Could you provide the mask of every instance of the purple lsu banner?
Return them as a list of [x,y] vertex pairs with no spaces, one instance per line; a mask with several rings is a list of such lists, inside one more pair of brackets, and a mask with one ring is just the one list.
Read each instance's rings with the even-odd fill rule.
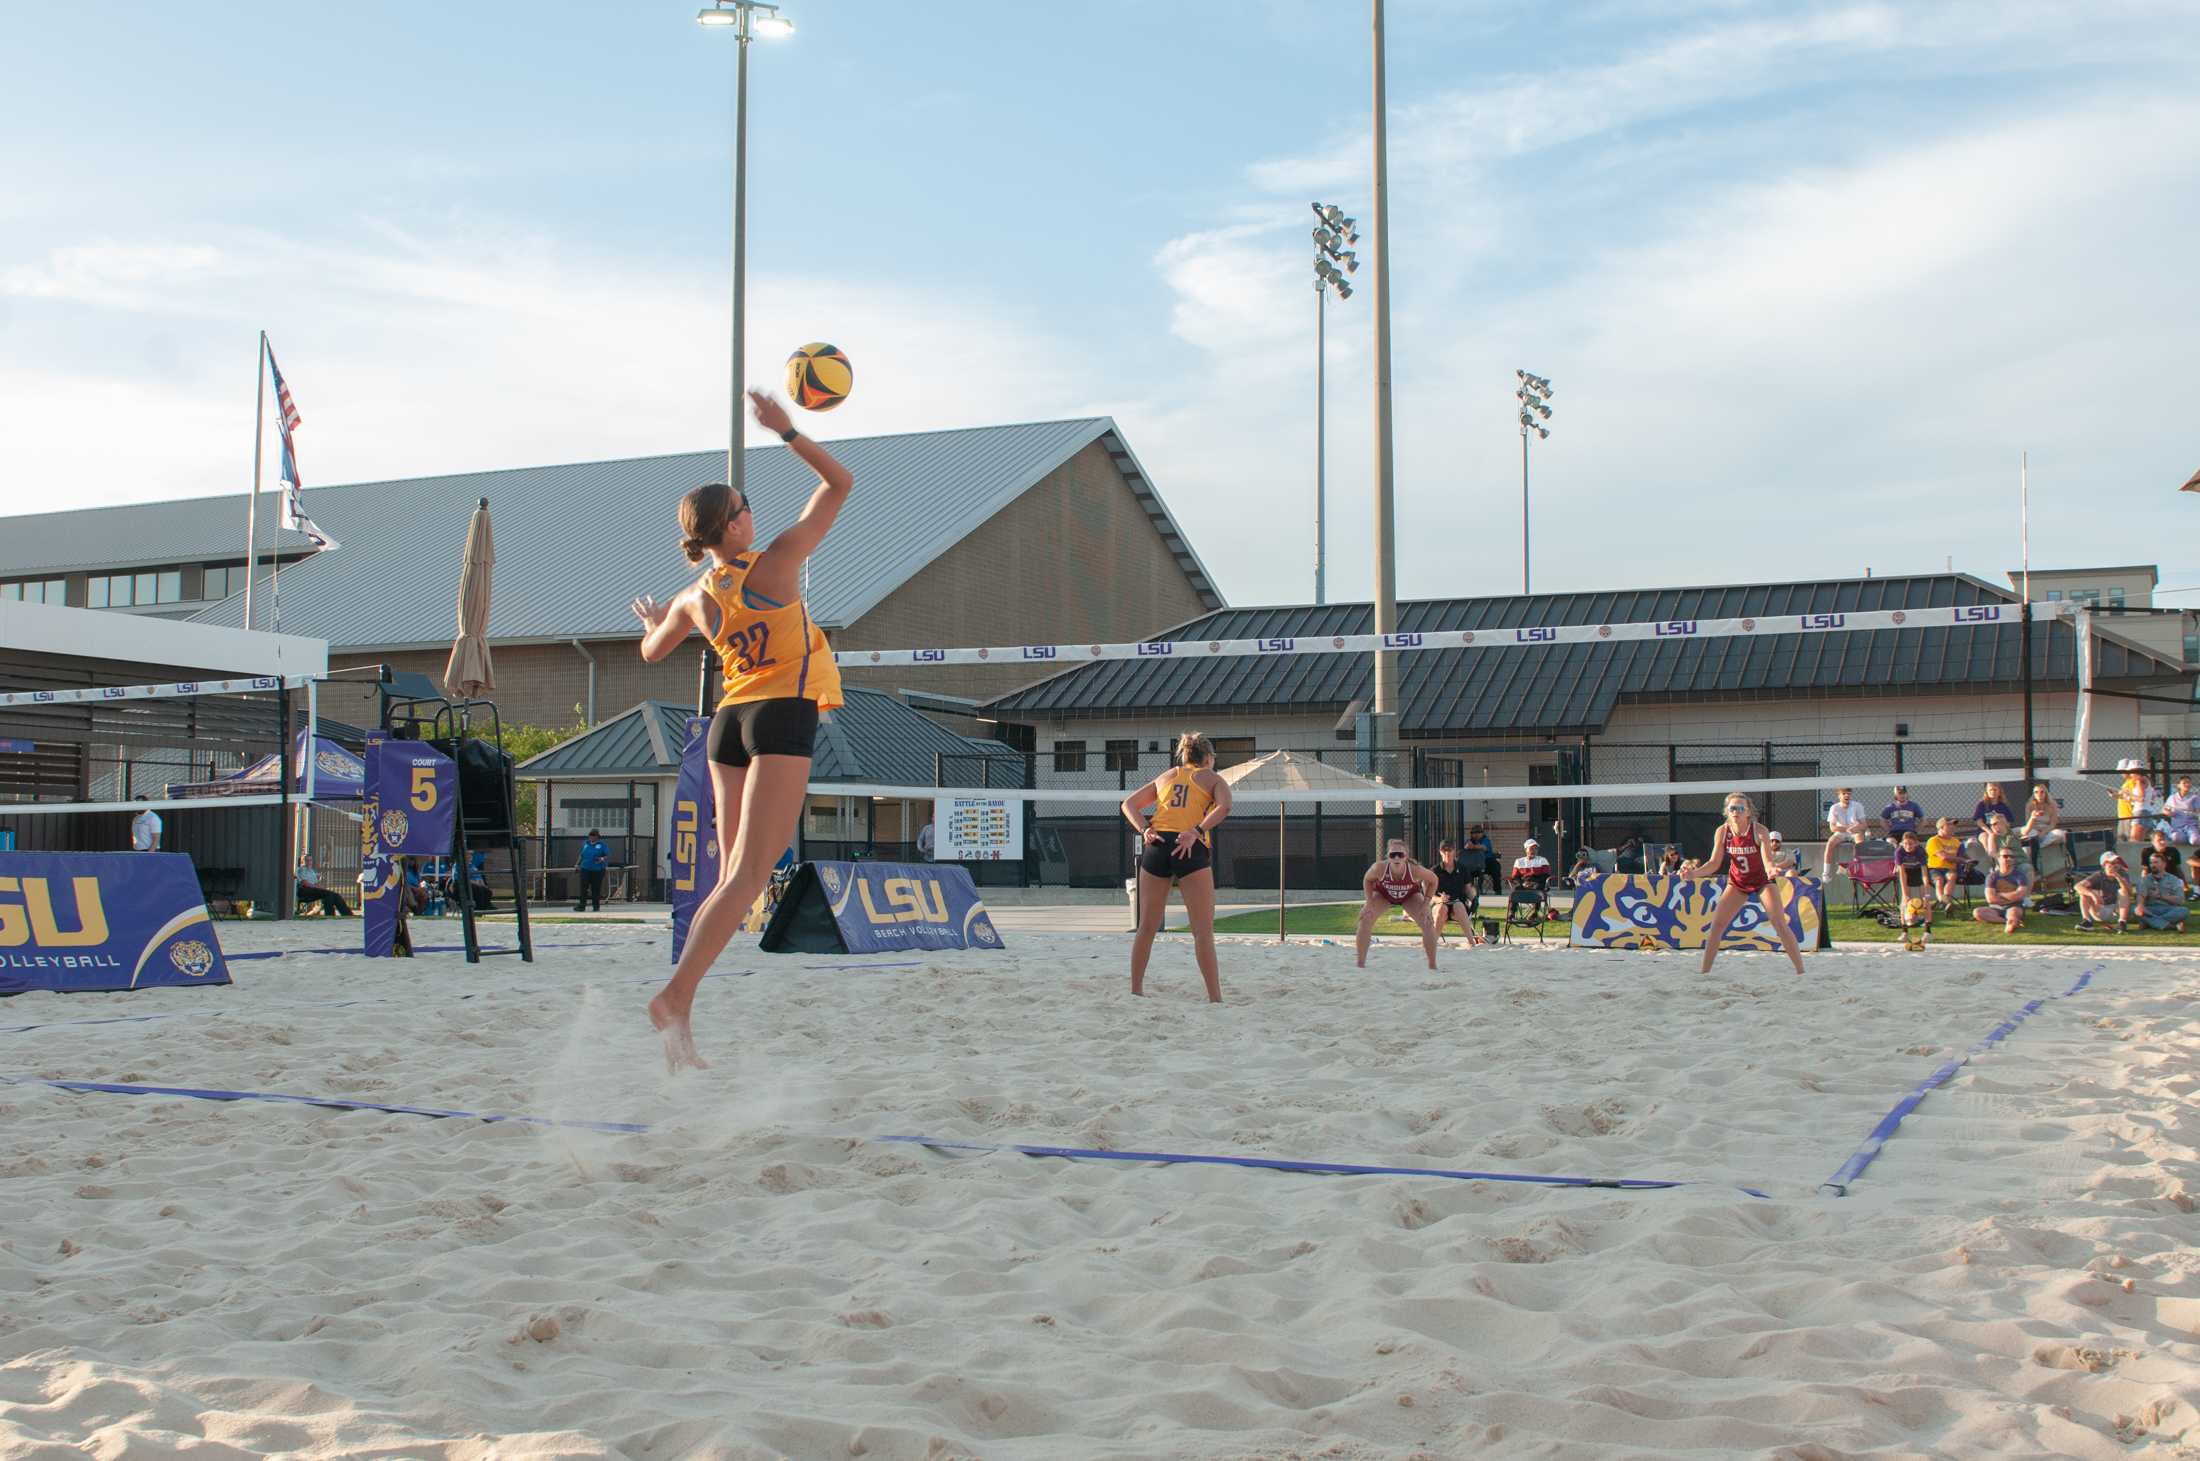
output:
[[0,853],[0,996],[39,990],[71,992],[126,991],[152,987],[227,984],[232,982],[190,858],[180,853]]
[[719,884],[720,856],[716,824],[714,792],[709,772],[706,744],[709,718],[690,717],[675,790],[670,855],[672,920],[671,959],[677,963],[697,908]]
[[368,737],[365,786],[377,806],[372,828],[384,856],[446,856],[452,851],[456,774],[454,762],[424,742],[387,738],[377,731]]
[[919,865],[876,862],[820,862],[810,864],[847,953],[862,954],[917,949],[998,949],[1004,946],[966,869],[952,864]]
[[[1576,947],[1635,948],[1654,950],[1700,950],[1706,945],[1715,906],[1726,885],[1725,879],[1617,873],[1586,875],[1575,882],[1570,941]],[[1768,886],[1802,949],[1826,946],[1823,888],[1816,878],[1774,877]],[[1768,922],[1761,898],[1746,899],[1721,941],[1722,950],[1781,951],[1776,931]]]

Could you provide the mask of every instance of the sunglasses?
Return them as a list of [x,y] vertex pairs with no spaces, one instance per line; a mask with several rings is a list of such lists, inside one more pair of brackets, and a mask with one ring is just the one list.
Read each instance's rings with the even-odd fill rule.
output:
[[1388,856],[1390,860],[1405,860],[1409,854],[1402,852],[1390,852]]

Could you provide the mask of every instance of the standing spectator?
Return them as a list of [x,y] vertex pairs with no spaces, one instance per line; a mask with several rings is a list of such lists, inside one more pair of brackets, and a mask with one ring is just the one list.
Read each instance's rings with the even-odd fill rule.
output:
[[1984,881],[1984,902],[1974,909],[1974,917],[1981,922],[2000,924],[2006,933],[2013,933],[2022,926],[2025,900],[2032,881],[2031,875],[2017,864],[2015,847],[2004,845],[1998,851],[1996,867],[1988,873]]
[[2158,826],[2151,834],[2147,856],[2150,860],[2159,856],[2167,873],[2183,878],[2183,872],[2179,854],[2172,843],[2168,832]]
[[[1903,831],[1896,849],[1896,865],[1900,902],[1907,926],[1909,901],[1914,897],[1925,898],[1929,909],[1931,901],[1925,846],[1916,827]],[[1926,920],[1929,927],[1930,919],[1929,912]]]
[[1944,912],[1951,906],[1959,884],[1962,856],[1962,839],[1955,834],[1953,818],[1943,817],[1936,820],[1936,834],[1926,842],[1927,868],[1932,880],[1934,901]]
[[2200,845],[2200,794],[2195,794],[2191,776],[2179,776],[2171,794],[2164,799],[2162,809],[2167,817],[2167,834],[2171,841],[2181,841],[2189,845]]
[[575,911],[587,911],[592,901],[595,912],[602,912],[602,895],[611,851],[596,829],[589,829],[577,855],[580,891]]
[[2002,786],[1997,782],[1987,782],[1984,787],[1982,796],[1974,809],[1972,820],[1976,832],[1983,834],[1989,829],[1991,818],[1997,814],[2007,819],[2013,824],[2016,820],[2015,812],[2007,802]]
[[1461,850],[1463,854],[1480,853],[1479,864],[1480,871],[1473,880],[1477,888],[1485,881],[1492,895],[1503,891],[1494,845],[1483,826],[1475,825],[1470,828]]
[[1921,807],[1909,796],[1906,787],[1898,785],[1893,788],[1893,799],[1882,811],[1880,819],[1886,835],[1897,842],[1903,833],[1923,826],[1924,815]]
[[1680,875],[1685,859],[1678,844],[1668,844],[1660,859],[1658,874],[1665,877],[1672,877]]
[[1853,802],[1853,790],[1848,787],[1839,787],[1836,793],[1836,800],[1828,806],[1825,820],[1828,833],[1822,860],[1822,877],[1829,881],[1835,871],[1837,850],[1845,842],[1853,846],[1859,845],[1869,821],[1862,806]]
[[162,820],[150,806],[146,806],[132,820],[130,825],[132,849],[139,852],[159,852],[162,833]]
[[936,843],[933,821],[928,820],[918,831],[915,841],[916,850],[921,860],[933,860]]
[[2123,821],[2118,833],[2126,841],[2143,841],[2162,808],[2162,796],[2146,776],[2141,762],[2134,758],[2124,758],[2118,762],[2117,769],[2126,773],[2118,793],[2118,816]]
[[1624,874],[1641,874],[1645,872],[1643,844],[1639,838],[1630,836],[1619,847],[1615,855],[1615,871]]
[[2030,798],[2024,806],[2025,819],[2018,832],[2035,872],[2040,868],[2040,856],[2045,846],[2068,840],[2059,825],[2059,808],[2045,783],[2034,785]]
[[[2138,913],[2142,922],[2155,929],[2168,929],[2180,933],[2185,932],[2187,888],[2181,876],[2166,866],[2161,852],[2148,854],[2148,872],[2139,885]],[[2164,835],[2157,830],[2157,838]]]
[[2099,926],[2109,898],[2113,896],[2116,901],[2116,924],[2118,932],[2125,932],[2134,900],[2134,889],[2123,857],[2111,851],[2101,854],[2100,869],[2074,884],[2080,906],[2079,928],[2089,930]]

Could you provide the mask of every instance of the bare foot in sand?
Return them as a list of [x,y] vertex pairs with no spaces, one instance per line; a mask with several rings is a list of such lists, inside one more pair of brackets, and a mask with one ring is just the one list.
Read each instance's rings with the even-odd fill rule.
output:
[[676,1072],[684,1066],[699,1069],[709,1069],[709,1063],[701,1058],[695,1047],[688,1014],[675,1012],[662,992],[649,1002],[648,1011],[652,1023],[662,1037],[668,1071]]

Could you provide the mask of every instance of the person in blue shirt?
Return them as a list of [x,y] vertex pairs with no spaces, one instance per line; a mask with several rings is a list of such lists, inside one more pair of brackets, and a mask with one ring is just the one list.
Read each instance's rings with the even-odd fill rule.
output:
[[1903,833],[1919,829],[1924,821],[1921,807],[1911,799],[1905,787],[1899,786],[1893,788],[1894,800],[1882,810],[1881,819],[1886,836],[1891,840],[1899,842]]
[[602,911],[602,895],[610,854],[609,845],[602,840],[597,830],[591,828],[576,857],[580,879],[580,895],[574,911],[587,911],[592,901],[595,911]]
[[493,898],[487,879],[486,852],[477,850],[471,854],[466,872],[466,881],[473,906],[478,911],[487,911],[493,907]]

